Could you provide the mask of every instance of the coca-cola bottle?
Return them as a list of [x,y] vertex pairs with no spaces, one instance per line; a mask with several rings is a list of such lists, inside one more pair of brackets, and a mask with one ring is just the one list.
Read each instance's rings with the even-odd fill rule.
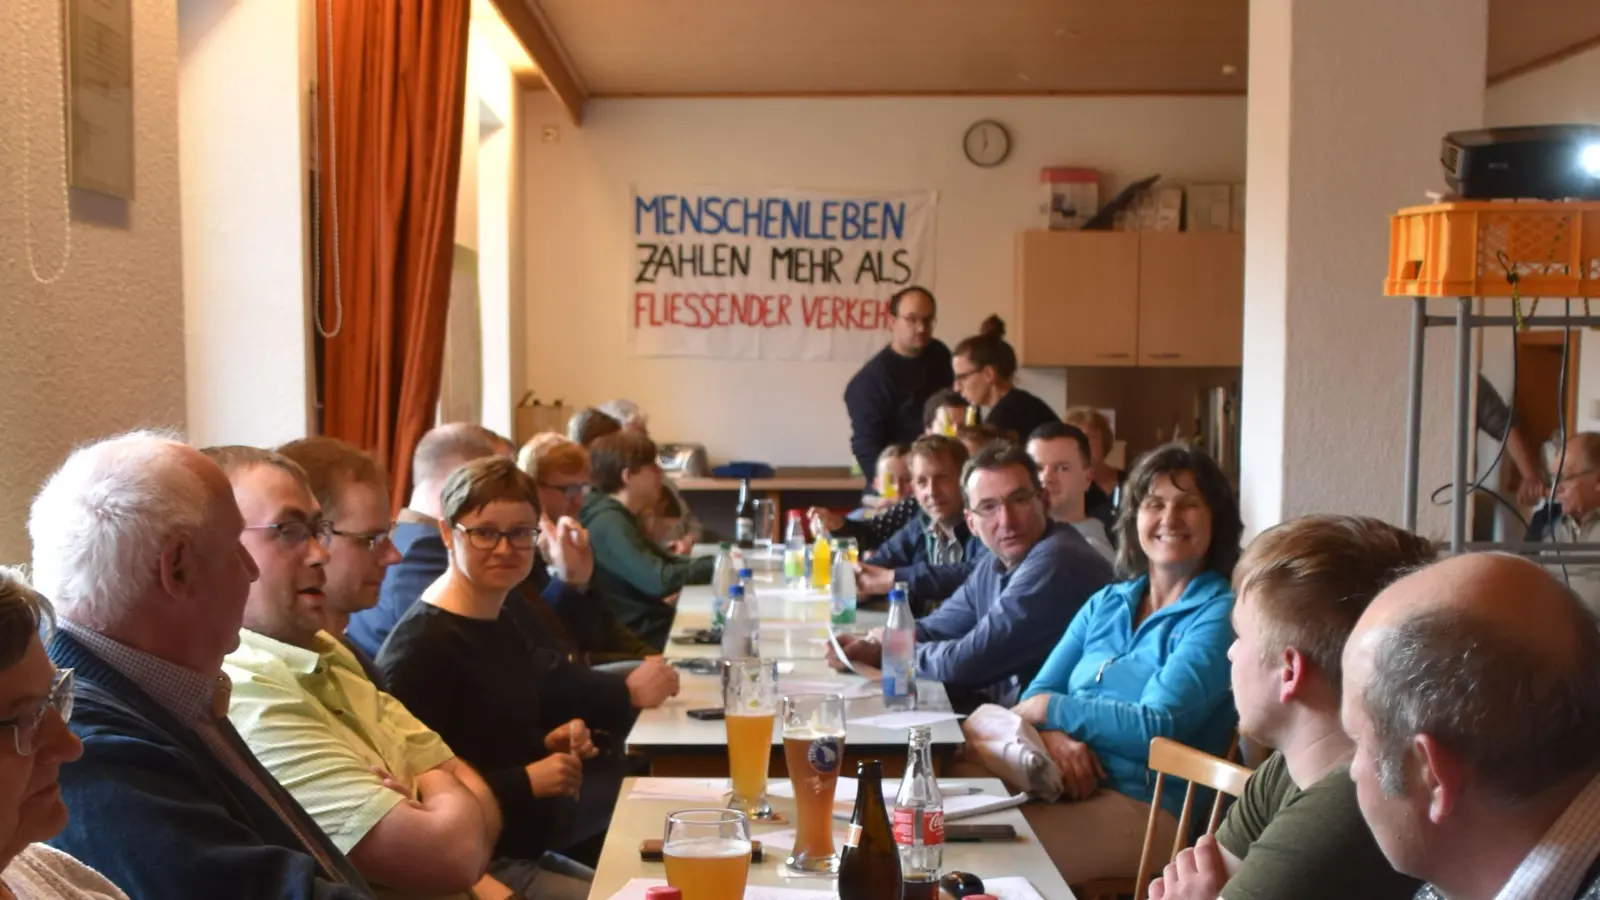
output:
[[896,840],[890,827],[883,794],[881,761],[871,760],[858,763],[857,800],[839,863],[838,891],[840,900],[892,900],[901,895],[901,862],[896,847]]
[[934,772],[931,755],[932,732],[930,726],[915,726],[910,729],[908,762],[895,803],[893,829],[900,856],[904,900],[935,900],[938,895],[938,883],[944,840],[944,820],[943,799]]

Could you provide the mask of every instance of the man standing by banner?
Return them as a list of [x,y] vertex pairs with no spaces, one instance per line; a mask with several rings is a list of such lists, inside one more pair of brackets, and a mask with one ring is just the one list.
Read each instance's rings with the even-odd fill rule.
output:
[[882,450],[889,445],[914,441],[923,431],[923,406],[931,395],[953,384],[950,348],[932,337],[936,318],[936,301],[929,290],[913,285],[896,292],[887,303],[891,321],[891,343],[870,359],[850,381],[843,396],[852,424],[851,451],[869,480]]

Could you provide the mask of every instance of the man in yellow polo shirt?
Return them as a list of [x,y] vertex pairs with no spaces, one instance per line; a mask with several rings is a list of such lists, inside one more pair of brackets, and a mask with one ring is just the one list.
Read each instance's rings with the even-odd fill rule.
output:
[[[329,542],[342,532],[322,512],[299,465],[274,452],[239,446],[204,451],[227,472],[247,524],[242,540],[262,573],[250,591],[239,648],[227,657],[225,669],[234,684],[228,716],[260,760],[373,885],[379,897],[482,898],[493,900],[519,896],[486,874],[502,822],[491,787],[400,703],[374,686],[354,655],[325,629],[324,584]],[[553,881],[572,881],[573,892],[551,891],[551,897],[585,896],[588,884],[556,874]]]

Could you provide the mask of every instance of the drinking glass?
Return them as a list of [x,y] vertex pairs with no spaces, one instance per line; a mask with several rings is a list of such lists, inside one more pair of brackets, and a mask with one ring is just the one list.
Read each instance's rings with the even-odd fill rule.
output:
[[670,813],[667,818],[664,837],[663,856],[668,884],[680,890],[684,900],[742,900],[747,883],[752,849],[749,819],[742,812],[726,809],[693,809]]
[[777,505],[772,499],[758,499],[753,501],[753,517],[755,529],[755,546],[763,552],[763,558],[770,558],[774,542],[773,537],[777,527]]
[[833,840],[832,817],[837,780],[845,749],[845,704],[841,695],[801,694],[783,697],[782,708],[785,757],[795,796],[796,814],[796,834],[793,855],[788,858],[787,865],[792,872],[814,875],[837,874],[838,859]]
[[766,792],[773,733],[778,704],[778,674],[776,660],[741,659],[730,661],[723,672],[723,693],[730,776],[733,790],[732,807],[757,820],[772,819],[773,813]]

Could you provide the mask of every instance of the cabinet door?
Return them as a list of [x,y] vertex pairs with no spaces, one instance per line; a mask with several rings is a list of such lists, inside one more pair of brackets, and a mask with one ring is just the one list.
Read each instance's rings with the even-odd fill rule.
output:
[[1242,361],[1243,234],[1222,232],[1152,233],[1140,233],[1140,283],[1138,320],[1140,364],[1151,366],[1240,366]]
[[1028,366],[1132,366],[1138,362],[1138,317],[1139,237],[1136,233],[1026,231],[1017,237],[1017,303],[1020,362]]

